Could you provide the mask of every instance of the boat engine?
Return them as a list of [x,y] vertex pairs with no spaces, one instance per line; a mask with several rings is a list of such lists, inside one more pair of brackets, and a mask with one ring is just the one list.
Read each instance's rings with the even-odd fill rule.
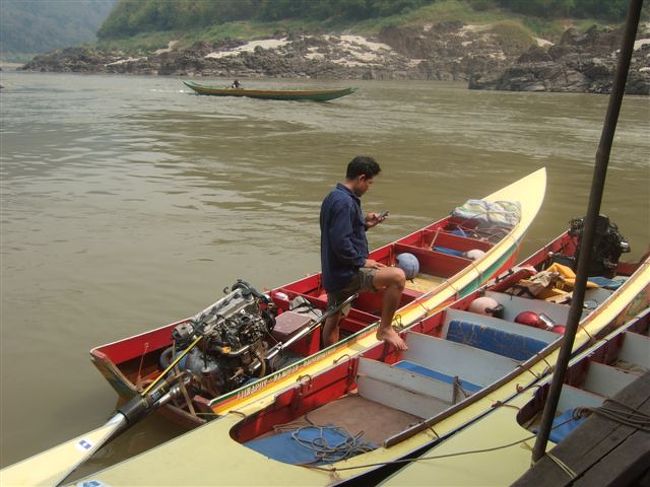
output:
[[[630,247],[628,242],[619,231],[617,225],[609,220],[608,216],[599,215],[596,221],[593,245],[588,266],[588,276],[604,276],[610,278],[615,276],[616,270],[621,254],[630,252]],[[581,241],[584,228],[584,218],[575,218],[570,221],[570,225],[569,234]],[[579,247],[575,254],[573,269],[577,271],[577,264],[579,256]]]
[[177,325],[171,334],[175,345],[162,352],[160,365],[165,368],[170,364],[173,358],[188,348],[200,334],[203,338],[179,363],[178,368],[191,372],[192,380],[189,387],[196,393],[209,397],[215,397],[238,387],[253,378],[260,377],[269,372],[265,356],[269,346],[270,333],[275,325],[274,308],[270,299],[243,281],[238,280],[230,290],[226,289],[227,295],[194,319]]

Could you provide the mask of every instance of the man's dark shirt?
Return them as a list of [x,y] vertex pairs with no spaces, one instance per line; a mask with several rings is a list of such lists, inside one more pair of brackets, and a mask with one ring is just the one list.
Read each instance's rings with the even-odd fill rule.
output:
[[363,267],[365,261],[369,254],[365,223],[359,198],[343,184],[338,183],[335,189],[331,191],[323,201],[320,215],[322,280],[324,288],[329,292],[341,290],[348,284],[359,268]]

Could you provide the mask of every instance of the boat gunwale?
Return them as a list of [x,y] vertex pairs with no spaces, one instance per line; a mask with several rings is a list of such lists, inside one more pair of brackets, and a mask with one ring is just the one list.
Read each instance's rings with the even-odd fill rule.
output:
[[[589,342],[570,359],[569,368],[588,358],[599,348],[608,344],[641,320],[650,319],[650,307],[646,307],[627,320],[621,325],[591,344]],[[483,418],[496,411],[493,407],[472,418],[461,423],[455,428],[438,436],[426,443],[417,446],[400,454],[399,459],[404,459],[416,457],[450,439],[457,433],[471,425],[478,424]],[[342,478],[330,485],[334,486],[357,480],[375,471],[369,468],[349,477]],[[521,402],[520,399],[533,390],[530,385],[508,398],[499,404],[507,405],[515,401]],[[535,385],[542,387],[548,384],[553,375],[549,374],[536,381]],[[513,405],[518,410],[512,414],[519,414],[521,406]],[[525,400],[524,404],[530,402],[532,396]],[[516,422],[518,427],[525,429],[525,427]],[[391,478],[398,473],[387,477]]]
[[[469,294],[483,284],[484,275],[496,266],[501,267],[514,256],[523,237],[540,209],[546,190],[546,168],[541,168],[482,198],[488,201],[504,200],[504,193],[512,200],[522,202],[522,213],[519,222],[505,235],[488,250],[478,263],[472,261],[462,270],[406,304],[395,313],[402,316],[420,309],[420,314],[407,320],[408,324],[402,327],[399,331],[405,330],[438,311],[443,307]],[[257,380],[209,400],[205,403],[215,414],[221,415],[246,403],[274,395],[292,385],[288,380],[295,376],[300,379],[299,373],[332,357],[335,363],[344,357],[358,355],[380,343],[376,338],[369,344],[363,346],[362,341],[368,340],[379,324],[379,319],[334,344],[305,357]],[[108,346],[140,338],[187,321],[190,317],[142,333],[93,348],[90,352],[94,360],[96,356],[95,351]],[[378,248],[372,252],[378,252],[429,228],[441,225],[453,217],[448,215]],[[524,197],[519,196],[521,188],[532,183],[532,190]],[[315,273],[280,287],[285,287],[321,273]],[[321,370],[328,368],[330,364],[320,366]]]
[[[385,440],[382,445],[383,450],[387,450],[417,436],[424,431],[430,430],[439,423],[470,407],[474,407],[489,394],[506,386],[527,371],[531,373],[531,379],[524,383],[518,381],[514,390],[509,396],[499,398],[499,404],[510,402],[536,384],[547,380],[555,365],[550,365],[543,359],[557,352],[562,342],[562,335],[527,360],[517,365],[515,369],[470,396],[446,409],[440,413],[395,434]],[[595,309],[580,322],[575,344],[572,353],[576,356],[592,348],[594,339],[600,341],[617,332],[623,327],[637,320],[650,311],[647,306],[613,330],[609,331],[609,325],[620,317],[639,294],[647,290],[650,286],[647,280],[650,269],[650,256],[637,264],[637,268],[624,284],[614,291]],[[414,452],[430,448],[440,441],[489,414],[494,408],[484,408],[476,413],[469,414],[469,418],[447,432],[407,453],[400,454],[400,458],[406,457]],[[376,454],[377,449],[370,452],[322,467],[321,470],[336,471],[344,464],[356,463],[362,459]],[[247,417],[236,420],[230,427],[230,431],[237,428],[245,421],[249,421],[271,405],[271,402],[247,415],[247,410],[237,411]],[[540,254],[557,242],[567,238],[568,232],[564,232],[525,260],[529,260]],[[380,345],[376,345],[348,358],[348,363],[357,360],[366,352]],[[532,367],[539,366],[544,362],[546,367],[539,376],[532,371]],[[342,365],[336,362],[321,371],[323,374]],[[594,334],[586,330],[590,325],[598,327]],[[424,320],[420,320],[402,331],[408,331]],[[638,288],[639,281],[645,278],[646,283]],[[489,287],[489,283],[474,292],[478,292]],[[623,295],[630,298],[626,300],[618,300]],[[621,303],[612,311],[613,303]],[[609,314],[603,318],[601,314],[609,310]],[[373,470],[367,468],[364,473]],[[597,336],[604,332],[605,336]],[[582,340],[576,340],[580,336]],[[341,481],[351,480],[347,478]]]
[[[478,265],[472,262],[458,273],[436,286],[426,293],[410,302],[396,312],[401,314],[408,311],[412,308],[425,308],[427,312],[414,319],[410,324],[403,327],[399,331],[406,330],[424,319],[441,310],[444,305],[449,304],[473,292],[476,288],[467,290],[465,295],[459,297],[459,293],[471,285],[473,281],[482,280],[484,273],[494,266],[511,257],[508,251],[518,246],[523,235],[532,222],[540,207],[545,193],[546,181],[546,170],[542,168],[482,199],[489,200],[529,178],[535,175],[544,179],[538,194],[537,204],[530,215],[527,211],[528,220],[524,221],[523,208],[521,219],[504,237],[485,253]],[[368,325],[364,328],[332,345],[272,373],[251,384],[246,385],[211,400],[208,405],[217,413],[227,412],[230,408],[214,409],[217,402],[221,404],[238,399],[250,399],[256,392],[232,398],[235,394],[243,392],[248,388],[254,387],[263,382],[259,389],[264,389],[271,378],[276,378],[278,382],[293,374],[297,368],[307,367],[336,354],[335,364],[344,356],[352,357],[358,355],[380,343],[379,339],[359,351],[346,352],[353,345],[358,343],[372,333],[379,326],[379,321]],[[472,270],[478,274],[458,290],[453,284],[467,277]],[[402,240],[451,217],[447,216],[443,219],[427,225],[397,240]],[[428,300],[438,298],[438,304],[429,310],[421,300]],[[270,394],[276,394],[291,385],[279,386],[272,391],[264,391]],[[508,240],[512,240],[507,249],[496,256],[497,250],[505,245]],[[440,293],[446,289],[454,289],[454,293],[442,298]],[[376,249],[377,251],[393,245],[395,241]],[[516,232],[518,238],[513,238]]]
[[[455,405],[430,419],[436,419],[424,427],[424,422],[418,424],[386,439],[382,448],[322,467],[323,472],[341,472],[341,465],[351,466],[355,464],[370,465],[363,472],[349,477],[341,477],[341,483],[374,470],[371,466],[383,462],[371,459],[369,464],[368,456],[381,456],[386,451],[407,441],[415,442],[417,446],[410,448],[399,454],[401,459],[432,447],[442,440],[447,438],[468,426],[475,423],[494,410],[494,404],[481,406],[481,400],[486,401],[485,394],[473,401],[465,402],[473,396],[462,401],[464,407],[457,409]],[[608,331],[608,325],[617,320],[626,309],[640,294],[647,293],[650,289],[650,255],[640,262],[636,270],[625,283],[607,298],[597,309],[610,308],[608,316],[602,317],[602,312],[589,314],[585,319],[585,323],[580,325],[576,338],[581,337],[580,343],[574,346],[572,354],[580,354],[591,349],[593,330],[585,331],[586,327],[590,325],[599,327],[596,333],[606,331],[606,336],[595,339],[601,341],[632,321],[644,316],[650,308],[648,306],[636,313],[612,331]],[[505,404],[515,400],[536,385],[547,380],[555,365],[543,375],[536,378],[532,369],[525,369],[530,372],[532,378],[525,384],[517,383],[513,393],[498,398],[499,404]],[[418,436],[461,412],[466,412],[466,418],[459,418],[459,422],[453,427],[448,427],[447,431],[438,427],[436,431],[436,437],[422,443],[418,443]],[[520,365],[510,373],[474,394],[477,395],[489,387],[492,393],[506,387],[525,372]],[[560,338],[541,351],[549,351],[544,358],[557,353],[562,342]],[[611,313],[612,303],[611,299],[615,295],[619,298],[624,292],[630,299],[621,301],[617,308]],[[540,359],[529,365],[539,368],[544,361]],[[237,427],[242,418],[230,427]],[[515,375],[506,382],[503,378]],[[523,367],[530,359],[521,364]],[[479,410],[471,412],[471,408]],[[552,345],[553,350],[548,350]],[[447,413],[453,409],[453,413]]]

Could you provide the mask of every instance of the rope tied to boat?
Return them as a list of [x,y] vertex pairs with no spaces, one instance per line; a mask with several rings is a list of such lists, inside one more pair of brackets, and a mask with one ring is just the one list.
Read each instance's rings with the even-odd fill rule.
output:
[[[314,460],[302,465],[307,465],[317,463],[332,463],[374,450],[375,448],[372,444],[368,443],[362,439],[365,432],[361,431],[354,436],[342,427],[332,426],[307,425],[294,430],[291,434],[292,439],[303,447],[313,451],[315,458]],[[327,437],[326,432],[331,432],[341,437],[341,440],[337,442]],[[306,435],[310,432],[318,433],[310,440]]]
[[[406,458],[390,461],[365,464],[346,467],[324,466],[320,466],[309,464],[304,464],[303,466],[311,469],[323,471],[332,474],[341,471],[355,470],[397,464],[403,464],[414,463],[422,461],[434,460],[462,456],[486,453],[509,448],[522,444],[526,444],[527,442],[535,439],[538,436],[535,434],[519,440],[508,443],[487,448],[466,451],[454,452],[448,454],[424,456],[412,458]],[[574,419],[570,418],[552,427],[552,429],[558,428]]]
[[650,416],[623,404],[617,403],[626,407],[627,411],[610,406],[605,405],[597,407],[582,407],[576,408],[573,412],[573,419],[578,419],[586,417],[593,413],[610,420],[629,427],[646,432],[650,432]]
[[577,476],[576,472],[572,470],[569,466],[557,457],[550,452],[546,452],[546,456],[557,465],[569,476],[571,480],[576,480]]

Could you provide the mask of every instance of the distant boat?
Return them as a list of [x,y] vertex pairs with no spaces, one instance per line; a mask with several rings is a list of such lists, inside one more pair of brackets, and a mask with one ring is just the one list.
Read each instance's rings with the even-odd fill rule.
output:
[[184,84],[199,94],[204,95],[223,96],[246,97],[263,99],[300,101],[304,100],[313,101],[328,101],[348,95],[356,91],[356,88],[352,88],[321,90],[265,90],[234,88],[222,88],[204,85],[190,81],[183,81]]

